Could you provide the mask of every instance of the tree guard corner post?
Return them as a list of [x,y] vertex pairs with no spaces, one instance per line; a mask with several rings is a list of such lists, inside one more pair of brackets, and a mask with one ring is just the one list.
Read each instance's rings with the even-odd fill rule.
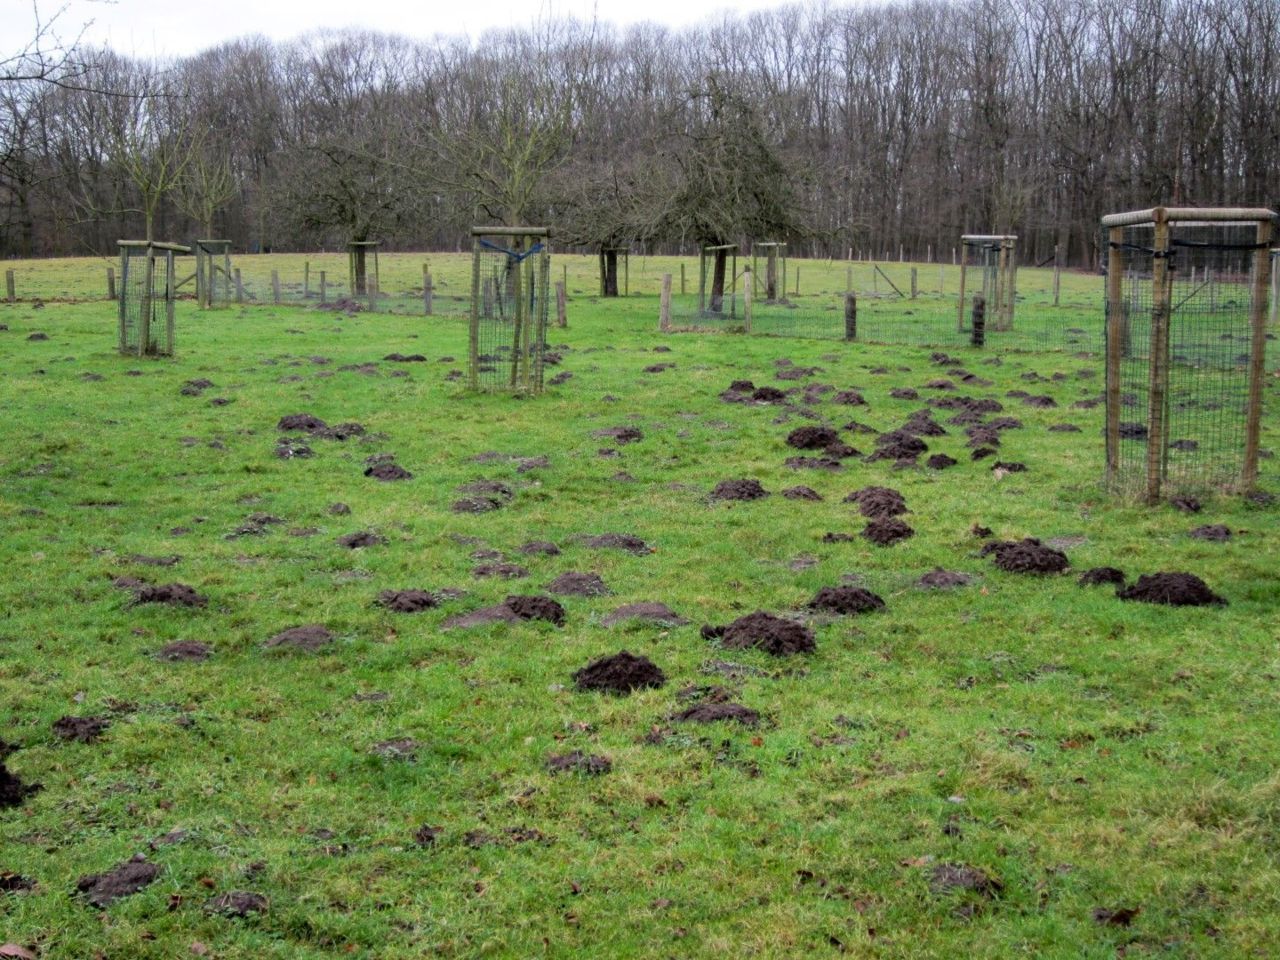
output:
[[[966,278],[968,254],[967,245],[962,243],[960,248],[958,301],[957,314],[957,332],[963,332],[965,328],[965,319],[964,315],[966,304],[965,298],[966,286]],[[953,262],[956,258],[956,252],[953,247]]]
[[118,351],[123,354],[127,348],[127,339],[126,298],[124,294],[128,289],[129,277],[129,258],[127,249],[121,244],[120,249],[121,262],[120,267],[120,294],[117,298],[118,330]]
[[473,262],[472,277],[469,349],[469,387],[473,392],[479,389],[478,373],[479,357],[478,345],[480,322],[480,296],[481,250],[480,237],[474,234],[472,258]]
[[174,250],[169,248],[165,253],[165,351],[166,355],[173,355],[175,351],[175,328],[176,270]]
[[1168,454],[1165,430],[1168,417],[1170,358],[1169,328],[1171,311],[1170,230],[1165,208],[1155,208],[1154,213],[1151,332],[1149,375],[1149,406],[1146,472],[1146,501],[1152,505],[1159,501]]
[[1122,361],[1127,352],[1127,305],[1124,301],[1123,286],[1123,257],[1121,251],[1124,234],[1124,227],[1110,227],[1108,231],[1108,251],[1105,312],[1105,382],[1106,398],[1105,453],[1106,485],[1113,490],[1118,477],[1120,436],[1119,432],[1122,371]]
[[985,345],[986,311],[986,297],[980,292],[976,292],[973,299],[971,318],[971,346],[982,349]]
[[667,333],[670,329],[671,312],[672,284],[673,277],[671,273],[664,273],[662,279],[660,304],[659,330]]
[[154,251],[148,249],[145,259],[144,289],[141,301],[141,307],[138,345],[137,349],[139,357],[145,354],[150,350],[150,331],[153,307],[154,261]]
[[746,276],[743,286],[743,306],[744,332],[749,335],[752,331],[752,312],[753,303],[752,299],[754,276],[750,266],[746,266],[743,271]]
[[[1267,334],[1267,317],[1266,304],[1271,278],[1269,274],[1273,266],[1272,252],[1269,248],[1274,235],[1274,223],[1270,220],[1259,220],[1256,230],[1256,246],[1253,259],[1253,284],[1250,321],[1251,329],[1251,349],[1246,414],[1246,426],[1244,458],[1240,483],[1241,493],[1253,490],[1257,482],[1259,450],[1265,374],[1265,354]],[[1275,303],[1271,309],[1274,316]]]
[[700,244],[699,249],[699,317],[705,316],[707,312],[706,283],[706,253],[705,246]]
[[1053,296],[1053,306],[1057,308],[1060,304],[1060,280],[1061,266],[1060,245],[1055,243],[1054,250]]
[[567,294],[564,282],[557,280],[555,286],[557,327],[561,329],[567,328]]
[[844,303],[844,318],[845,332],[844,341],[853,343],[857,338],[857,301],[856,294],[852,289],[845,292]]
[[1008,331],[1013,330],[1015,316],[1017,272],[1016,237],[1006,237],[1002,242],[1002,246],[1005,256],[1004,261],[1005,283],[1005,303],[1003,307],[1003,315],[1002,329]]

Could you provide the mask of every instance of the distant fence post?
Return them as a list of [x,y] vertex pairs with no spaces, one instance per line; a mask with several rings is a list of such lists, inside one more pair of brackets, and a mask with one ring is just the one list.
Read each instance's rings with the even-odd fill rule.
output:
[[[672,273],[663,273],[660,303],[660,331],[670,331],[672,283]],[[682,280],[683,278],[683,264],[682,266]]]
[[278,270],[273,269],[271,273],[271,279],[273,298],[274,304],[280,304],[281,300],[281,290]]
[[319,285],[320,303],[323,304],[327,303],[327,279],[325,270],[319,270]]
[[309,261],[304,261],[304,276],[303,291],[304,301],[310,299],[310,265]]
[[680,268],[680,293],[682,297],[686,295],[686,277],[685,264],[681,263]]
[[567,294],[565,284],[562,280],[555,283],[556,309],[557,327],[562,328],[567,328],[567,312],[566,308]]
[[424,316],[433,316],[433,280],[431,274],[424,270],[423,296],[424,302]]
[[238,267],[234,269],[234,277],[236,292],[236,303],[244,303],[244,289],[242,279],[241,269]]
[[797,265],[795,269],[795,289],[794,295],[799,298],[800,294],[800,269]]
[[752,293],[753,279],[750,266],[744,268],[743,298],[744,316],[744,332],[750,335],[752,327]]
[[16,299],[15,272],[13,269],[8,269],[5,274],[6,284],[6,295],[8,303],[14,303]]
[[114,267],[107,267],[107,296],[109,300],[116,301],[116,280]]
[[856,294],[851,290],[845,293],[844,308],[845,340],[851,342],[856,340],[857,334],[857,305]]
[[980,348],[985,345],[985,297],[980,293],[976,293],[973,300],[971,319],[971,345]]
[[853,272],[852,267],[847,267],[846,270],[846,287],[845,285],[846,292],[853,290]]
[[911,287],[911,299],[916,299],[918,295],[918,280],[917,269],[919,268],[912,266],[910,275]]
[[1054,252],[1053,296],[1053,305],[1058,308],[1060,299],[1060,246],[1055,243]]

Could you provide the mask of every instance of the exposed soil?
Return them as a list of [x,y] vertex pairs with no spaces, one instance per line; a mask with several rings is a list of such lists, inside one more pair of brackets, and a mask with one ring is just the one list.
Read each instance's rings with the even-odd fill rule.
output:
[[758,712],[739,704],[727,703],[699,703],[675,714],[672,719],[677,722],[709,723],[727,721],[753,727],[759,724],[761,718]]
[[998,447],[1001,442],[999,432],[985,425],[976,425],[967,428],[965,432],[969,439],[967,445],[972,448],[985,446],[992,447]]
[[672,610],[664,603],[653,601],[644,601],[621,606],[603,618],[603,625],[611,626],[632,620],[642,620],[668,626],[679,626],[690,622]]
[[470,628],[498,623],[518,623],[521,619],[507,604],[502,603],[451,617],[445,620],[442,625],[442,629]]
[[946,454],[941,453],[930,456],[926,461],[926,466],[931,469],[938,470],[946,469],[955,465],[959,462],[954,458]]
[[572,676],[576,688],[581,691],[599,691],[622,695],[640,689],[662,687],[666,681],[665,673],[646,657],[634,655],[623,649],[617,654],[600,658],[575,672]]
[[816,646],[814,632],[806,625],[762,611],[757,611],[732,621],[719,632],[719,638],[724,646],[731,649],[757,648],[775,656],[784,656],[815,651]]
[[485,497],[465,497],[454,502],[451,506],[451,510],[456,513],[477,514],[499,510],[503,504],[501,501]]
[[560,595],[590,597],[603,596],[612,593],[599,575],[594,573],[566,572],[555,578],[547,587],[550,592]]
[[891,488],[880,486],[868,486],[846,496],[842,502],[858,504],[860,513],[865,517],[875,519],[896,516],[908,512],[905,500],[901,493]]
[[426,362],[427,358],[421,354],[411,354],[407,355],[398,352],[394,352],[384,356],[383,360],[393,362]]
[[1119,437],[1122,439],[1145,441],[1148,437],[1148,429],[1145,424],[1134,422],[1123,422],[1119,424]]
[[1022,473],[1028,471],[1026,465],[1020,462],[1001,461],[997,460],[990,468],[994,471],[1003,471],[1006,473]]
[[923,575],[916,581],[916,585],[923,589],[949,589],[962,587],[971,584],[974,579],[971,575],[962,572],[950,571],[940,568],[935,569]]
[[989,446],[982,446],[972,451],[971,456],[971,460],[976,462],[996,455],[998,451],[994,448]]
[[916,436],[902,430],[895,430],[880,435],[875,439],[876,451],[868,457],[868,461],[891,460],[913,460],[928,450],[927,444]]
[[1194,574],[1183,572],[1158,572],[1160,573],[1140,575],[1136,584],[1117,590],[1118,599],[1175,606],[1226,605],[1227,601],[1213,592],[1204,581]]
[[139,605],[152,603],[197,608],[207,607],[208,599],[187,585],[179,583],[160,585],[144,585],[136,590],[134,604]]
[[269,638],[263,645],[267,648],[287,648],[308,651],[315,651],[333,642],[333,634],[322,624],[309,624],[288,629]]
[[915,531],[909,525],[895,517],[886,517],[871,521],[864,529],[861,535],[877,545],[887,547],[914,536]]
[[151,556],[136,554],[128,558],[129,562],[147,566],[164,567],[168,567],[173,566],[180,562],[181,558],[176,555],[162,556]]
[[822,542],[831,544],[836,543],[852,542],[856,539],[853,535],[841,532],[827,532],[821,537]]
[[375,743],[370,748],[370,753],[388,760],[400,760],[411,761],[416,759],[416,752],[420,745],[417,741],[411,738],[396,738]]
[[956,385],[950,380],[943,378],[936,378],[928,381],[924,384],[924,389],[943,390],[952,390],[956,389]]
[[814,469],[834,472],[842,470],[844,466],[837,460],[824,457],[792,457],[784,460],[784,465],[793,469]]
[[605,534],[585,536],[581,541],[588,547],[599,549],[620,549],[636,555],[646,555],[655,551],[645,541],[633,535],[622,533],[605,533]]
[[1048,427],[1049,432],[1070,433],[1077,433],[1082,432],[1078,425],[1071,423],[1058,423]]
[[795,429],[788,434],[785,442],[790,447],[803,450],[820,450],[839,442],[840,438],[834,429],[827,427],[807,425]]
[[397,464],[389,462],[384,462],[365,468],[364,475],[380,481],[386,482],[411,479],[414,474]]
[[534,555],[555,556],[560,555],[561,551],[557,545],[553,543],[545,541],[529,541],[517,548],[517,552],[526,555]]
[[33,795],[42,789],[42,785],[38,783],[26,784],[16,775],[10,772],[2,761],[0,764],[0,810],[20,806],[29,796]]
[[527,577],[530,573],[527,569],[515,564],[503,562],[481,564],[472,570],[472,575],[476,578],[487,578],[518,579]]
[[110,725],[110,720],[105,717],[80,717],[67,715],[56,720],[52,726],[53,733],[60,739],[88,744],[97,742]]
[[784,498],[792,500],[815,501],[821,501],[824,499],[818,492],[807,486],[800,485],[782,490],[781,494]]
[[943,436],[948,434],[945,428],[936,422],[930,410],[921,410],[911,415],[900,429],[904,432],[917,436]]
[[511,595],[505,599],[504,603],[520,620],[543,620],[559,626],[565,622],[565,609],[553,598],[537,595]]
[[1102,585],[1112,585],[1123,586],[1126,581],[1126,574],[1117,568],[1104,566],[1089,569],[1082,573],[1077,582],[1079,586],[1084,587]]
[[933,868],[930,878],[930,890],[936,894],[943,894],[958,890],[970,891],[988,898],[998,897],[1003,889],[1001,881],[978,868],[966,864],[948,863],[940,863]]
[[347,504],[340,502],[335,502],[329,506],[328,511],[330,515],[338,516],[349,515],[352,509]]
[[347,549],[360,549],[385,544],[389,541],[381,535],[368,531],[359,531],[337,538],[336,542]]
[[826,447],[823,451],[824,455],[829,458],[839,460],[862,456],[862,453],[857,448],[842,442],[837,442]]
[[276,457],[282,459],[304,459],[314,457],[314,452],[311,447],[299,439],[283,437],[278,439],[273,453]]
[[823,587],[817,592],[808,605],[810,609],[845,615],[859,614],[885,609],[885,604],[882,598],[868,590],[860,587],[847,586]]
[[907,400],[919,400],[919,392],[912,388],[900,388],[894,388],[889,391],[889,396],[894,399]]
[[436,595],[428,591],[419,589],[406,589],[404,590],[383,590],[378,597],[376,603],[383,608],[400,613],[415,613],[434,608],[438,606],[440,601]]
[[1037,538],[1026,538],[1020,541],[996,541],[986,544],[981,551],[981,555],[993,554],[996,567],[1009,572],[1039,574],[1054,574],[1064,572],[1069,566],[1069,561],[1065,553],[1044,544]]
[[340,441],[345,441],[354,437],[364,436],[367,432],[365,427],[357,422],[347,422],[313,431],[313,435],[319,438]]
[[620,445],[624,445],[642,440],[644,435],[640,429],[632,426],[621,426],[593,431],[592,436],[599,438],[610,438]]
[[987,426],[991,429],[999,431],[1023,428],[1023,423],[1015,417],[997,417],[988,422]]
[[160,648],[155,655],[157,659],[169,662],[200,662],[209,658],[213,653],[213,647],[197,641],[177,641]]
[[277,429],[281,431],[294,431],[313,432],[325,429],[327,425],[322,419],[306,413],[285,415],[277,422]]
[[549,756],[546,762],[546,768],[551,774],[574,773],[593,776],[608,774],[612,769],[612,761],[607,757],[596,755],[589,755],[579,751],[573,751],[569,753]]
[[1220,524],[1210,524],[1197,527],[1188,532],[1190,537],[1213,542],[1225,542],[1231,538],[1232,532],[1227,526]]
[[1176,496],[1169,499],[1170,505],[1179,510],[1190,513],[1199,513],[1202,509],[1202,504],[1198,499],[1192,496]]
[[862,405],[866,405],[866,401],[862,394],[855,390],[845,390],[836,392],[832,397],[831,401],[836,404],[853,406]]
[[0,871],[0,893],[16,893],[34,890],[35,882],[26,877],[9,871]]
[[743,501],[751,501],[765,498],[769,496],[769,492],[764,489],[758,480],[746,478],[720,481],[709,495],[712,500]]
[[88,902],[97,908],[105,908],[116,900],[137,893],[155,880],[161,871],[157,865],[148,862],[140,854],[102,874],[86,875],[77,881],[77,891]]
[[256,913],[266,913],[269,904],[266,897],[259,893],[243,891],[231,891],[210,898],[205,905],[206,912],[231,917],[243,918]]
[[777,388],[769,386],[761,386],[753,390],[749,396],[749,400],[754,403],[760,403],[764,404],[779,403],[786,400],[786,393]]

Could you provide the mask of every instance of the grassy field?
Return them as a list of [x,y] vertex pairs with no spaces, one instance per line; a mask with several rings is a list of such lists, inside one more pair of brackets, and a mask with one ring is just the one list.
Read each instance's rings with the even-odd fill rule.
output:
[[[43,788],[0,813],[1,937],[46,958],[548,956],[1271,957],[1280,949],[1277,507],[1210,497],[1199,515],[1113,502],[1100,490],[1102,410],[1071,407],[1101,392],[1100,361],[1073,355],[950,350],[956,364],[934,365],[925,349],[733,336],[657,334],[653,276],[620,303],[574,298],[567,329],[551,332],[571,379],[535,400],[470,395],[448,374],[465,366],[464,322],[283,307],[179,311],[178,358],[140,361],[115,355],[112,304],[52,302],[98,285],[61,261],[21,267],[20,294],[51,299],[0,306],[0,403],[9,418],[0,472],[7,569],[0,587],[0,699],[9,773]],[[1002,431],[998,459],[1027,465],[1013,474],[970,460],[962,425],[926,441],[960,462],[944,472],[848,458],[839,472],[788,469],[788,431],[857,420],[889,431],[936,396],[996,397],[1023,426]],[[820,588],[850,581],[876,592],[887,608],[861,616],[812,617],[817,650],[783,659],[702,638],[699,628],[758,610],[799,612]],[[1098,566],[1198,573],[1228,605],[1185,609],[1119,601],[1108,587],[1077,587],[1077,573]],[[545,588],[567,570],[599,574],[610,595],[562,598],[566,620],[444,629],[447,618]],[[620,697],[575,690],[573,671],[622,648],[653,659],[666,685]],[[1002,538],[1053,538],[1072,563],[1060,577],[1001,572],[983,555],[975,524]],[[901,491],[915,536],[886,549],[857,536],[866,522],[843,496],[871,484]],[[110,870],[137,854],[159,869],[153,883],[101,910],[76,893],[78,878]],[[346,441],[304,437],[314,457],[278,458],[279,418],[301,412],[367,429]],[[759,725],[678,723],[679,710],[725,697],[760,713]],[[191,585],[206,607],[139,604],[120,578]],[[453,512],[462,484],[502,481],[515,493],[505,508],[477,515]],[[603,623],[617,606],[659,600],[691,621],[679,627]],[[723,403],[719,395],[736,379],[798,391],[783,404]],[[280,630],[321,623],[334,639],[316,651],[265,646]],[[376,605],[381,590],[435,590],[439,607],[405,615]],[[773,495],[750,503],[708,500],[719,480],[755,478]],[[551,773],[547,758],[575,751],[609,758],[607,774]],[[588,547],[581,535],[634,534],[654,549],[644,554]],[[387,453],[413,477],[385,484],[364,475],[367,459]],[[915,581],[937,566],[971,575],[970,586],[924,591]],[[993,383],[951,391],[923,388],[958,365]],[[64,739],[66,715],[108,721],[95,743]],[[213,648],[205,662],[167,662],[156,651],[180,640]],[[527,578],[475,577],[476,567],[501,560],[525,568]],[[813,383],[862,391],[866,406],[841,406]],[[243,918],[218,909],[218,896],[257,893]],[[1190,529],[1210,522],[1231,528],[1227,543],[1190,538]],[[1004,396],[1018,387],[1057,401],[1047,410]],[[349,550],[335,540],[360,530],[386,541]],[[818,370],[799,380],[778,379],[781,359]],[[1273,380],[1263,447],[1279,440]],[[1071,299],[1088,303],[1097,279],[1072,277]],[[624,425],[644,436],[624,445],[595,432]],[[822,502],[783,498],[798,483],[820,492]],[[520,553],[533,540],[558,544],[558,556]],[[1044,274],[1030,274],[1023,293],[1044,296]],[[869,452],[873,437],[842,430],[845,441]],[[384,362],[388,353],[425,354],[426,363]],[[1276,489],[1275,460],[1265,460],[1263,488]],[[585,290],[592,261],[570,261]]]

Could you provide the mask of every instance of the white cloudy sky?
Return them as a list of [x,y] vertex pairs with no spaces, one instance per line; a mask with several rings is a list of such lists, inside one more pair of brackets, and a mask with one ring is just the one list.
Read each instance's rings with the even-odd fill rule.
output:
[[0,31],[9,38],[0,53],[15,49],[31,35],[35,9],[46,21],[57,14],[56,30],[65,42],[84,31],[84,38],[94,44],[106,42],[121,52],[141,56],[189,54],[235,36],[256,33],[283,40],[317,28],[353,26],[426,37],[439,33],[475,36],[490,28],[525,25],[539,19],[567,16],[588,20],[593,18],[620,25],[646,20],[677,26],[697,23],[728,11],[746,11],[776,5],[765,0],[537,0],[370,0],[364,4],[343,0],[90,0],[0,0]]

